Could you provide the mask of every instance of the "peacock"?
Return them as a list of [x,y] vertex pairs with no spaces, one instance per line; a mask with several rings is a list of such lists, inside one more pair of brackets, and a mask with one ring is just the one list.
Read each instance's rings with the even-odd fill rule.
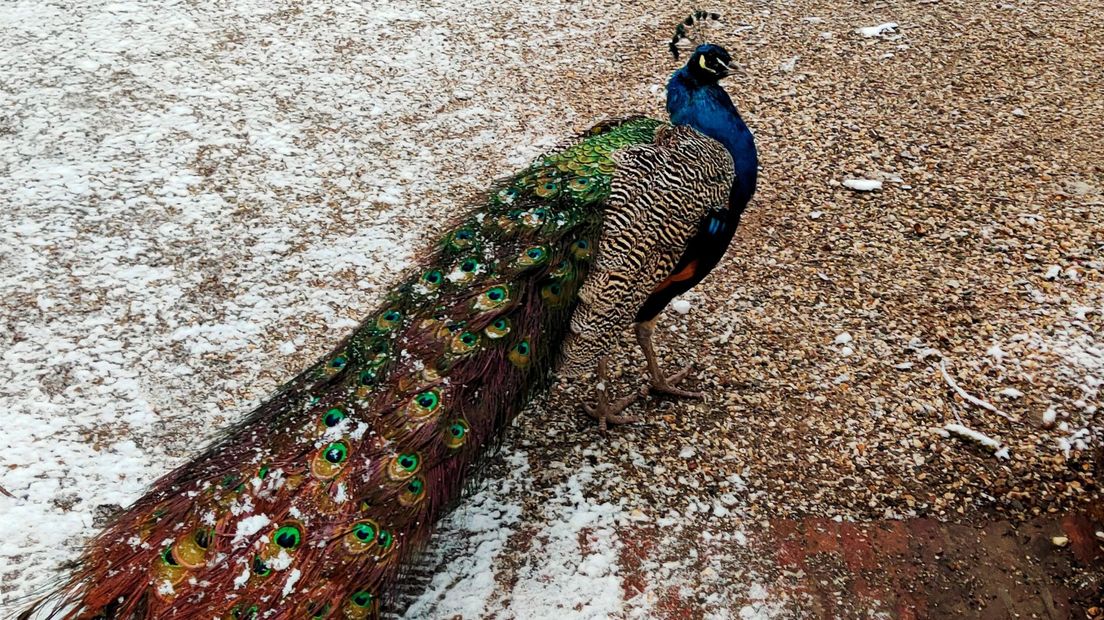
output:
[[[513,176],[495,183],[446,231],[367,319],[332,352],[300,374],[191,461],[166,475],[90,543],[68,583],[24,611],[19,618],[144,619],[377,618],[392,596],[405,562],[426,545],[435,522],[459,497],[487,451],[500,443],[502,431],[535,393],[547,386],[559,362],[566,373],[598,371],[597,405],[587,408],[603,425],[632,421],[620,413],[632,397],[611,404],[604,388],[608,336],[635,321],[655,389],[679,396],[695,396],[674,386],[686,372],[667,378],[659,371],[650,341],[656,317],[672,298],[699,282],[719,261],[754,190],[757,164],[753,138],[718,81],[733,72],[731,56],[719,45],[702,44],[670,80],[667,105],[671,122],[636,116],[601,122],[541,157]],[[694,24],[717,16],[698,12],[679,25],[671,46],[674,55]]]

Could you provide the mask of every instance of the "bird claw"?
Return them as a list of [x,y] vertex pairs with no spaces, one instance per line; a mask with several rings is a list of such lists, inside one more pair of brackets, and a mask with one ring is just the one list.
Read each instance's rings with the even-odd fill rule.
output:
[[599,429],[602,434],[606,434],[609,425],[618,425],[636,423],[643,420],[638,416],[625,416],[620,414],[625,408],[632,404],[642,396],[642,392],[628,395],[610,403],[607,388],[607,361],[603,357],[598,364],[598,370],[597,402],[594,406],[584,402],[583,407],[587,414],[599,421]]
[[638,423],[642,421],[641,416],[619,415],[624,409],[639,399],[640,393],[621,398],[611,404],[607,403],[603,410],[601,401],[595,405],[584,403],[583,407],[587,414],[599,421],[599,429],[601,433],[606,434],[609,425],[617,425]]
[[678,397],[696,399],[704,399],[704,393],[685,390],[675,387],[679,383],[684,380],[692,369],[692,365],[688,365],[682,370],[669,377],[653,378],[650,386],[650,390],[655,393],[663,394]]

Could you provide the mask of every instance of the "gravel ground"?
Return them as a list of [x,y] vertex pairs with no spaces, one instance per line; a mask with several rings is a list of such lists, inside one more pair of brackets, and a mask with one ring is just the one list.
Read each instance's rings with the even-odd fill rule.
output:
[[[694,363],[690,385],[706,391],[703,402],[651,400],[637,406],[649,422],[600,437],[579,409],[578,387],[536,404],[522,417],[486,481],[447,523],[409,589],[407,618],[773,617],[802,615],[801,601],[782,591],[756,543],[778,518],[880,519],[919,516],[970,523],[1059,512],[1099,503],[1104,454],[1104,174],[1103,38],[1092,2],[796,2],[737,2],[714,34],[747,69],[728,86],[757,137],[763,167],[759,191],[726,262],[687,299],[689,313],[667,312],[658,341],[668,367]],[[0,542],[0,604],[16,601],[61,573],[51,568],[76,556],[101,507],[130,503],[152,479],[188,457],[197,436],[211,435],[329,347],[370,307],[427,234],[479,187],[597,119],[636,111],[662,115],[663,83],[672,68],[662,42],[687,8],[649,3],[389,3],[387,9],[294,2],[128,4],[89,1],[70,6],[17,2],[0,17],[0,49],[21,51],[0,60],[0,408],[10,415],[0,460],[0,522],[27,534]],[[617,390],[639,388],[640,357],[627,332],[620,346]],[[994,439],[994,448],[946,434],[955,423]],[[880,179],[881,189],[863,193],[843,185],[849,179]],[[897,25],[871,37],[855,30],[890,22]],[[992,409],[970,404],[952,384]]]

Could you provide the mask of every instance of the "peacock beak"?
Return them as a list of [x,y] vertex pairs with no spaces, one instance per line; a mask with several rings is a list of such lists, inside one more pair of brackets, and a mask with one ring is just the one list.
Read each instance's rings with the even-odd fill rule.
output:
[[743,67],[735,64],[728,64],[718,59],[717,61],[722,70],[721,79],[737,73],[741,74],[745,74]]

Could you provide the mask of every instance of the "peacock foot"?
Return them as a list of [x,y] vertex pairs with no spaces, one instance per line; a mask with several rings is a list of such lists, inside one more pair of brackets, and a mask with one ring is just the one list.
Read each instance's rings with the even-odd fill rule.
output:
[[583,407],[587,414],[598,420],[600,433],[606,434],[609,425],[616,425],[636,423],[643,420],[638,416],[631,416],[621,415],[622,411],[641,397],[641,393],[630,394],[611,403],[609,399],[608,384],[607,359],[603,356],[598,362],[597,368],[598,382],[596,386],[597,402],[594,406],[584,402]]
[[660,374],[652,377],[650,388],[651,392],[685,398],[700,399],[704,398],[704,393],[685,390],[677,387],[677,384],[684,380],[692,369],[692,365],[688,365],[682,370],[668,377],[664,377]]

